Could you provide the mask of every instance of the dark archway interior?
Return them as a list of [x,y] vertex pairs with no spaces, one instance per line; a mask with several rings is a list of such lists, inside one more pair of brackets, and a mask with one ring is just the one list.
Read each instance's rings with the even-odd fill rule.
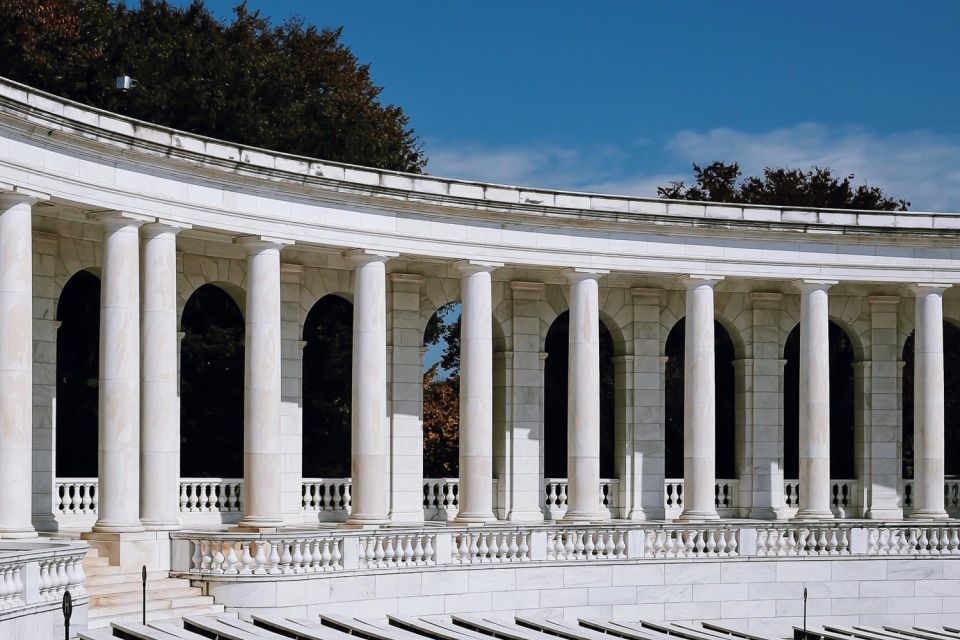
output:
[[[714,324],[715,364],[715,392],[716,396],[715,423],[716,427],[715,470],[716,477],[720,479],[733,479],[738,478],[736,464],[736,424],[735,349],[731,338],[723,326],[716,320]],[[666,362],[665,367],[665,477],[670,478],[684,478],[683,428],[685,327],[685,319],[680,319],[669,332],[665,347]]]
[[423,359],[423,402],[422,406],[423,442],[423,472],[425,478],[450,478],[459,476],[459,435],[461,303],[456,301],[445,304],[434,312],[424,329],[423,342],[426,349]]
[[[831,321],[829,325],[830,395],[830,471],[832,479],[852,479],[856,477],[855,464],[855,413],[854,352],[850,338],[840,326]],[[797,479],[799,475],[799,372],[800,324],[788,336],[784,350],[785,365],[784,372],[784,471],[786,479]]]
[[[567,419],[568,403],[567,384],[569,344],[569,312],[565,311],[556,318],[548,331],[545,342],[546,359],[544,373],[544,477],[562,478],[567,476]],[[615,438],[615,392],[613,358],[613,340],[607,328],[600,321],[600,379],[601,395],[600,428],[600,473],[602,478],[612,478],[615,474],[614,454]]]
[[[943,326],[945,407],[944,424],[945,454],[945,476],[960,476],[960,328],[946,321]],[[914,332],[905,341],[902,355],[904,363],[902,378],[902,425],[903,431],[902,464],[903,478],[914,479],[914,353]]]
[[353,308],[351,303],[337,295],[327,295],[316,303],[306,317],[303,336],[305,343],[303,354],[303,445],[302,472],[304,477],[342,478],[351,476],[351,421]]
[[181,325],[184,335],[181,345],[181,477],[243,477],[244,359],[244,319],[234,300],[223,289],[207,283],[195,291],[184,308]]
[[79,271],[70,278],[62,291],[57,308],[57,320],[61,322],[57,335],[56,372],[56,456],[55,469],[57,477],[96,477],[98,473],[98,415],[100,299],[101,283],[99,278],[86,271]]

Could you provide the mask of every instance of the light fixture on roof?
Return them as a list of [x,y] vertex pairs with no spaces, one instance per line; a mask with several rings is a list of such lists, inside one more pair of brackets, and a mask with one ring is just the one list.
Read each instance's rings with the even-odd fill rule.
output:
[[137,86],[138,85],[138,81],[126,75],[117,76],[115,82],[115,89],[123,91],[127,91]]

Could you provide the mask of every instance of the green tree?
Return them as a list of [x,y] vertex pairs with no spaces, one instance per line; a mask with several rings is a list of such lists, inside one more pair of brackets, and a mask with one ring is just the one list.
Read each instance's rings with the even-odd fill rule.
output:
[[814,167],[808,170],[765,167],[762,176],[751,176],[741,180],[742,173],[739,164],[716,161],[704,167],[693,163],[694,184],[689,186],[682,181],[675,181],[658,188],[658,195],[663,198],[686,200],[821,208],[906,211],[911,203],[901,198],[886,195],[881,188],[853,184],[855,176],[851,174],[839,179],[830,168]]
[[[277,25],[242,3],[235,8],[232,21],[221,22],[198,0],[183,9],[163,0],[143,0],[137,8],[104,0],[0,0],[0,75],[75,100],[146,121],[245,145],[386,169],[420,172],[427,163],[422,148],[401,107],[380,103],[381,88],[373,83],[369,71],[341,41],[342,28],[317,28],[294,18]],[[115,76],[131,75],[139,84],[125,93],[114,89]]]

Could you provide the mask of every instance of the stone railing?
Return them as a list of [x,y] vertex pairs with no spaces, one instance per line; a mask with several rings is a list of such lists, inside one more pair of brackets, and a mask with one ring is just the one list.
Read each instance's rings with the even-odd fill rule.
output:
[[56,478],[54,484],[53,507],[55,515],[96,515],[98,503],[98,478]]
[[89,547],[84,543],[2,540],[0,544],[0,637],[5,637],[4,620],[22,615],[27,609],[31,613],[45,611],[58,612],[64,592],[69,591],[76,605],[86,606],[87,594],[84,586],[85,576],[82,563]]
[[[861,516],[862,508],[858,480],[850,479],[832,479],[830,485],[830,493],[831,509],[836,517],[843,518],[855,518]],[[785,479],[784,488],[785,517],[792,517],[797,511],[799,507],[799,501],[800,485],[797,479]]]
[[189,558],[188,572],[212,575],[242,576],[270,575],[293,575],[334,571],[342,568],[342,538],[313,534],[297,536],[249,535],[236,536],[209,533],[204,537],[198,536],[189,538],[192,553]]
[[[946,478],[944,485],[944,499],[945,509],[951,517],[960,517],[960,479],[956,478]],[[914,505],[914,495],[915,489],[914,480],[908,479],[902,481],[902,486],[900,494],[901,498],[901,505],[904,511],[904,515],[908,515],[913,511]]]
[[[715,503],[718,513],[721,517],[737,517],[739,485],[739,479],[717,479],[715,485]],[[675,519],[682,513],[684,500],[684,479],[664,479],[664,494],[665,518],[670,519]]]
[[[544,492],[544,503],[545,517],[549,520],[560,520],[567,511],[568,488],[568,480],[564,478],[545,478],[543,482]],[[619,479],[600,479],[600,491],[598,495],[601,507],[613,517],[618,517],[619,497]]]
[[294,531],[290,535],[213,532],[171,532],[173,543],[173,568],[176,572],[214,576],[294,575],[338,571],[392,570],[449,565],[501,565],[532,562],[553,563],[593,561],[637,561],[665,559],[897,555],[901,556],[960,555],[960,526],[912,526],[864,521],[840,525],[828,523],[746,523],[742,526],[722,522],[686,525],[614,523],[566,527],[553,525],[458,527],[389,528],[373,531],[360,530]]
[[352,502],[352,483],[351,478],[303,478],[302,483],[302,508],[304,512],[315,513],[320,521],[342,521],[346,519],[350,512]]
[[179,501],[181,513],[207,513],[211,512],[234,513],[243,513],[243,478],[180,478],[180,484]]

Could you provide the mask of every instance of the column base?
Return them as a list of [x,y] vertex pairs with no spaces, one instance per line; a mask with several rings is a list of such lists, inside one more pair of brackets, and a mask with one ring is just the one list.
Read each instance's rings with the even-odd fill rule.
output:
[[140,522],[132,523],[114,523],[98,520],[93,526],[91,530],[93,533],[112,534],[139,533],[144,531],[144,528]]
[[267,518],[245,518],[229,529],[232,531],[253,532],[264,532],[262,533],[272,532],[285,527],[283,519]]
[[718,514],[715,510],[711,511],[704,511],[684,510],[677,519],[678,521],[687,522],[716,521],[720,519]]
[[81,534],[81,539],[85,541],[93,548],[97,548],[102,555],[108,557],[111,565],[118,565],[123,573],[139,572],[144,565],[151,571],[169,571],[171,567],[171,553],[169,537],[165,532],[141,532],[107,533],[94,531]]
[[452,520],[448,523],[454,525],[480,525],[492,522],[496,522],[496,518],[492,512],[486,513],[460,513]]
[[388,517],[376,516],[356,516],[352,515],[340,526],[344,528],[360,528],[358,529],[375,528],[390,525],[391,521]]
[[949,515],[945,511],[929,510],[914,510],[911,514],[908,519],[915,520],[942,520],[949,519]]
[[629,511],[623,519],[631,521],[647,521],[649,520],[656,521],[665,519],[665,508],[651,509],[637,508]]
[[20,539],[33,538],[38,536],[37,532],[32,526],[27,528],[0,528],[0,539]]
[[144,530],[149,531],[174,531],[182,529],[179,521],[160,521],[140,520]]
[[803,510],[799,510],[792,519],[798,521],[808,521],[831,520],[836,519],[832,511]]
[[544,516],[542,511],[538,509],[524,510],[526,509],[515,509],[508,512],[505,520],[511,522],[538,523],[544,522]]

